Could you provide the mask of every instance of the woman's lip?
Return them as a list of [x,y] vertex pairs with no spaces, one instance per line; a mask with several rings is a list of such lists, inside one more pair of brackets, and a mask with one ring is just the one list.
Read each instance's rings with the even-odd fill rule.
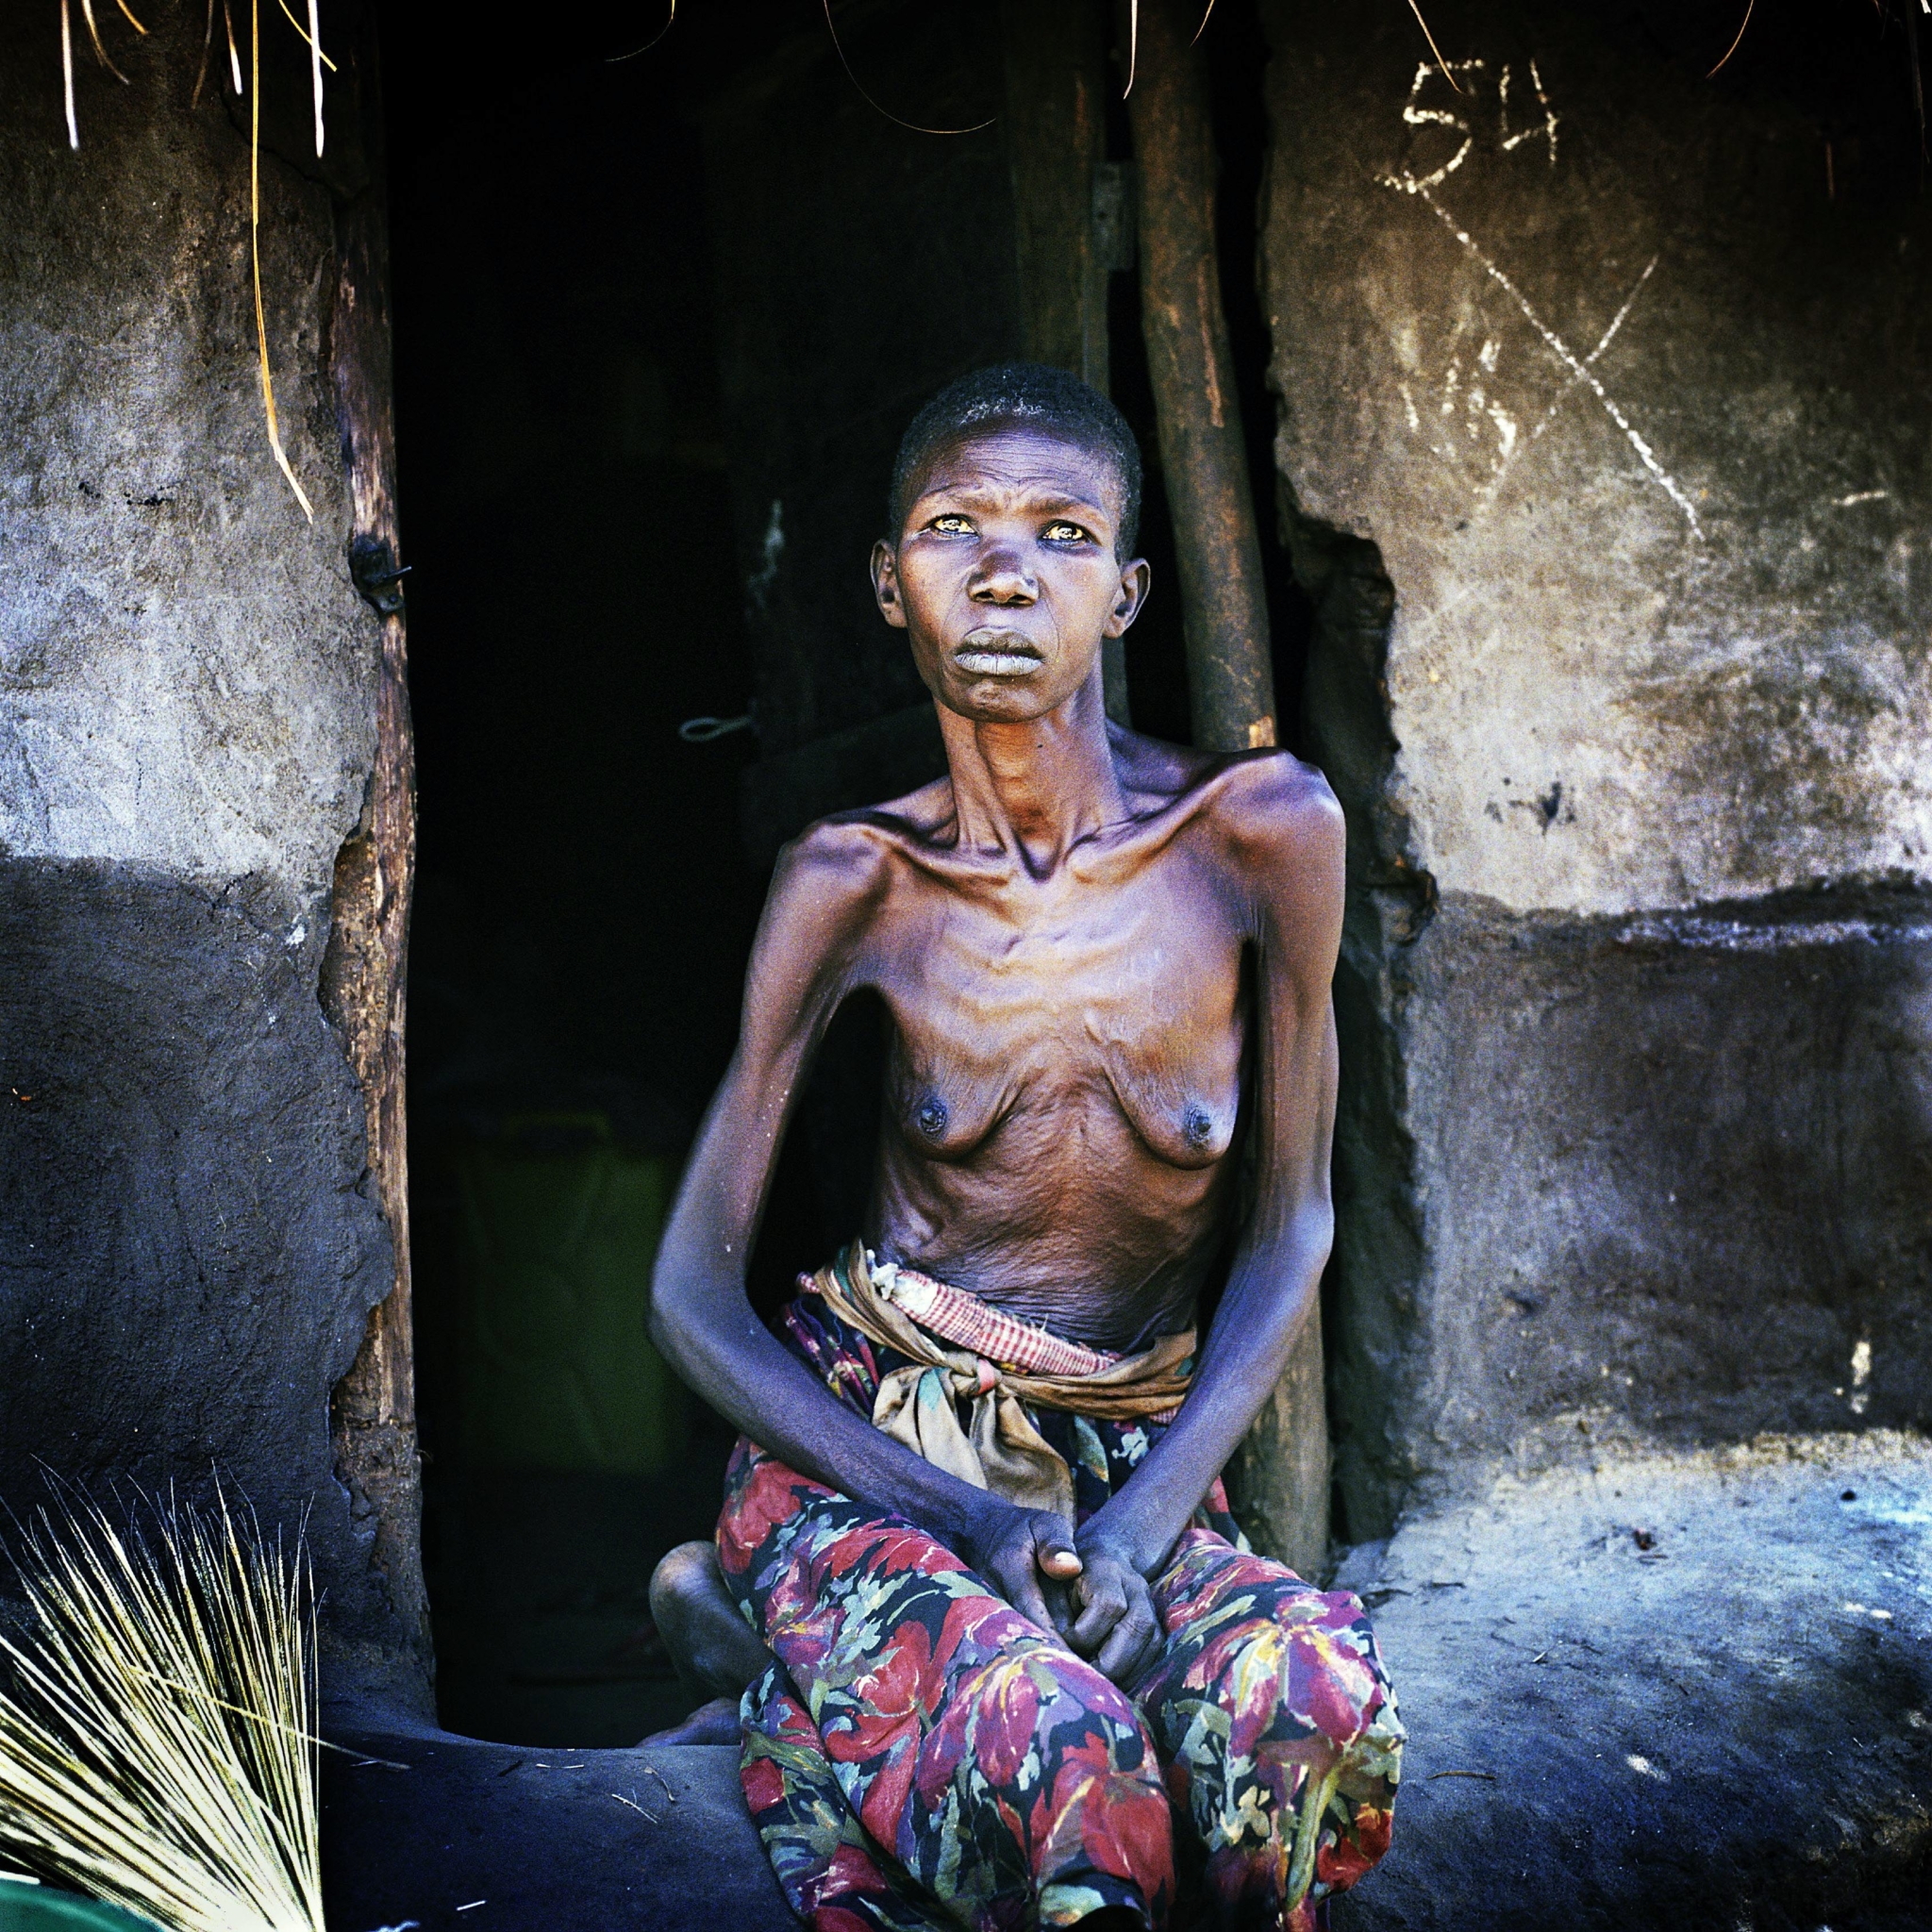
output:
[[980,631],[969,635],[951,654],[957,667],[978,675],[1021,676],[1040,668],[1043,660],[1040,652],[1024,639],[1009,631],[996,632]]
[[977,675],[1000,676],[1016,676],[1027,675],[1039,669],[1042,660],[1035,654],[981,648],[958,650],[954,655],[954,662],[962,670]]

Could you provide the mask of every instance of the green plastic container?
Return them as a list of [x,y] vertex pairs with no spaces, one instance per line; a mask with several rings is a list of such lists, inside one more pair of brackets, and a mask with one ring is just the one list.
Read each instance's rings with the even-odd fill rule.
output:
[[648,1276],[675,1181],[674,1163],[616,1145],[602,1116],[550,1116],[509,1121],[500,1141],[452,1148],[460,1215],[458,1261],[463,1288],[457,1345],[462,1457],[474,1469],[650,1474],[678,1463],[686,1447],[690,1398],[644,1333]]
[[103,1902],[15,1880],[0,1881],[0,1932],[158,1932],[152,1922]]

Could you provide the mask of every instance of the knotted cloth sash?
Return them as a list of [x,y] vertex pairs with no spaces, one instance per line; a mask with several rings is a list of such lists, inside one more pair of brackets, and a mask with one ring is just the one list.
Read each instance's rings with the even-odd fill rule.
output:
[[[938,1468],[1025,1508],[1051,1510],[1073,1521],[1074,1485],[1066,1460],[1041,1434],[1027,1411],[1028,1404],[1107,1420],[1170,1421],[1188,1391],[1196,1344],[1193,1330],[1159,1338],[1145,1350],[1125,1357],[1088,1348],[1032,1326],[957,1288],[889,1263],[878,1265],[857,1241],[844,1255],[802,1282],[850,1326],[911,1361],[883,1376],[874,1404],[874,1424]],[[957,1404],[970,1402],[969,1424],[962,1429]]]

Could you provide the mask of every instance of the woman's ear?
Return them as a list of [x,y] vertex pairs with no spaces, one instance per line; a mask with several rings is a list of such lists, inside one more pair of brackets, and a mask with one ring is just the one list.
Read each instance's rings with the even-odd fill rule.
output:
[[907,627],[907,621],[896,575],[896,560],[893,549],[884,539],[875,541],[872,554],[871,574],[876,603],[886,622],[894,627]]
[[1150,567],[1145,559],[1136,559],[1123,568],[1119,588],[1104,629],[1104,635],[1112,638],[1122,637],[1135,620],[1145,602],[1151,577]]

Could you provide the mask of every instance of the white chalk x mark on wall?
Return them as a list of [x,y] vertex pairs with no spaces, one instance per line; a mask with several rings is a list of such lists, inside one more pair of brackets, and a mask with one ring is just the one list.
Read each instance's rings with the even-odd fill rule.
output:
[[[1459,144],[1437,165],[1420,174],[1408,163],[1379,177],[1383,186],[1424,201],[1493,285],[1505,292],[1569,377],[1524,437],[1519,416],[1485,378],[1496,375],[1502,347],[1487,336],[1476,359],[1480,373],[1464,374],[1459,354],[1452,357],[1438,391],[1436,415],[1464,422],[1463,444],[1488,449],[1487,478],[1477,495],[1478,505],[1492,501],[1516,457],[1541,438],[1572,390],[1586,387],[1618,428],[1650,477],[1682,514],[1694,539],[1704,536],[1695,505],[1596,374],[1596,364],[1618,335],[1658,263],[1654,256],[1629,290],[1593,350],[1581,358],[1540,316],[1513,279],[1439,201],[1433,191],[1464,166],[1490,134],[1477,126],[1486,104],[1480,80],[1491,72],[1485,59],[1472,58],[1443,67],[1420,61],[1402,108],[1402,121],[1410,129],[1441,128],[1460,137]],[[1528,60],[1529,87],[1541,114],[1524,125],[1511,125],[1512,87],[1520,113],[1524,97],[1509,63],[1496,71],[1494,147],[1499,154],[1513,154],[1526,144],[1540,144],[1551,170],[1557,164],[1559,121],[1536,58]],[[1401,391],[1410,432],[1424,435],[1435,455],[1462,468],[1467,460],[1453,439],[1446,447],[1424,429],[1413,387],[1403,383]],[[1427,89],[1456,84],[1461,89],[1454,106],[1424,104]]]
[[[1659,257],[1653,257],[1634,284],[1593,349],[1582,359],[1581,369],[1591,370],[1623,327],[1641,292],[1658,264]],[[1536,442],[1550,426],[1572,392],[1578,386],[1579,377],[1573,374],[1549,404],[1522,444],[1525,449]],[[1490,482],[1480,493],[1479,500],[1486,504],[1492,500],[1504,482],[1517,443],[1513,425]]]
[[[1574,381],[1588,387],[1628,442],[1651,476],[1685,517],[1692,536],[1701,540],[1703,533],[1694,505],[1679,483],[1667,472],[1649,444],[1596,375],[1540,316],[1513,280],[1437,200],[1426,186],[1417,183],[1413,190],[1491,281],[1507,293],[1553,356],[1570,372]],[[1638,282],[1640,290],[1656,265],[1654,261]],[[1621,325],[1621,314],[1611,332]]]

